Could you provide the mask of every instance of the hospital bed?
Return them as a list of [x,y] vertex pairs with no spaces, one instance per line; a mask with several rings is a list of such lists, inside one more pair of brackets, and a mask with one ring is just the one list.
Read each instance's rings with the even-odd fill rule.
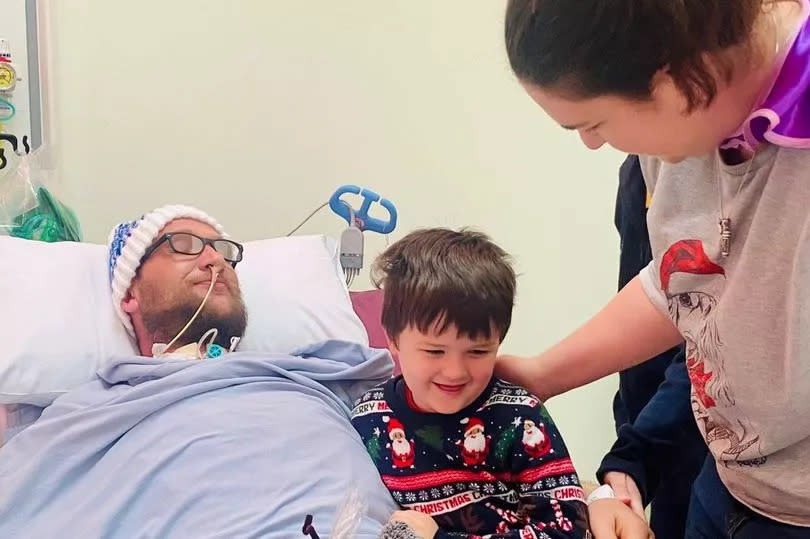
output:
[[[43,243],[0,236],[0,297],[4,298],[0,311],[1,340],[10,344],[0,357],[0,431],[6,444],[38,419],[43,410],[72,389],[88,382],[110,357],[136,355],[134,345],[114,315],[110,299],[105,246],[76,243]],[[313,343],[334,339],[379,347],[386,345],[380,322],[381,298],[380,291],[348,292],[344,245],[329,237],[318,235],[285,237],[245,243],[245,259],[237,268],[250,322],[239,349],[272,354],[287,354]],[[343,481],[346,470],[334,469],[330,462],[318,462],[318,452],[310,451],[305,455],[293,451],[278,458],[284,464],[276,474],[294,474],[303,494],[324,481]],[[365,532],[356,536],[374,536],[373,531],[381,527],[394,505],[381,483],[361,487]],[[266,537],[300,537],[309,499],[301,493],[300,522],[287,519],[280,530],[272,530]],[[358,439],[342,450],[352,462],[347,465],[374,468]],[[345,504],[353,477],[333,500],[318,499],[316,506],[331,507],[336,512]],[[336,513],[309,516],[315,528],[330,530]],[[306,462],[306,469],[296,468],[297,461]],[[391,374],[397,369],[391,359]]]
[[[360,320],[367,334],[368,345],[374,348],[385,348],[387,344],[384,330],[380,322],[383,298],[382,291],[376,290],[350,291],[349,294],[353,310]],[[28,404],[0,404],[0,448],[8,440],[38,419],[43,409],[41,406]],[[396,357],[393,356],[394,365],[393,376],[398,375],[401,371]]]

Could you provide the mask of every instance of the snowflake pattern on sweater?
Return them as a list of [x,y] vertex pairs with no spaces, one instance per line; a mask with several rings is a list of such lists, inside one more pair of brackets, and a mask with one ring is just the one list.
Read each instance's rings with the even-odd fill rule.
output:
[[584,493],[562,438],[542,403],[523,388],[493,379],[479,398],[464,410],[450,415],[417,412],[408,404],[405,384],[401,376],[370,390],[355,402],[352,420],[392,497],[404,509],[416,510],[433,516],[442,530],[435,537],[552,538],[589,537]]

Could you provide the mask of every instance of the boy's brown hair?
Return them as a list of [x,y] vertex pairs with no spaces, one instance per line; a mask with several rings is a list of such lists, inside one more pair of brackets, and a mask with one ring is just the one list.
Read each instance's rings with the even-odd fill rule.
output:
[[372,282],[384,291],[382,323],[389,337],[395,342],[402,331],[411,326],[426,334],[437,323],[436,329],[441,333],[453,324],[460,334],[473,339],[483,336],[489,338],[494,327],[502,343],[510,326],[516,287],[516,277],[509,255],[482,233],[466,229],[456,231],[444,228],[431,228],[414,231],[393,244],[377,258],[371,270]]

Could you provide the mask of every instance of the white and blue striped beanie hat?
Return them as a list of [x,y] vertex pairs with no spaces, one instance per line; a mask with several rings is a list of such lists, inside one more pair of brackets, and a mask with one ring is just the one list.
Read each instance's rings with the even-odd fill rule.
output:
[[205,212],[192,207],[181,205],[167,205],[152,211],[133,221],[124,222],[116,226],[112,231],[109,238],[109,257],[108,264],[113,306],[118,317],[132,338],[136,335],[129,316],[122,308],[121,303],[127,294],[146,250],[157,238],[160,231],[171,221],[182,218],[194,219],[209,225],[225,238],[226,234],[220,224]]

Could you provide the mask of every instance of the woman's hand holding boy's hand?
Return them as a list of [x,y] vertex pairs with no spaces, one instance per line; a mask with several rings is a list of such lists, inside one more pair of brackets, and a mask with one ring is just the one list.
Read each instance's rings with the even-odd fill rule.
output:
[[631,508],[619,499],[601,499],[590,504],[588,510],[591,530],[594,535],[595,539],[655,539],[645,519],[636,514]]
[[605,474],[603,481],[611,487],[614,492],[616,497],[631,508],[637,515],[646,520],[641,494],[635,482],[631,476],[625,473],[616,471],[612,471]]

